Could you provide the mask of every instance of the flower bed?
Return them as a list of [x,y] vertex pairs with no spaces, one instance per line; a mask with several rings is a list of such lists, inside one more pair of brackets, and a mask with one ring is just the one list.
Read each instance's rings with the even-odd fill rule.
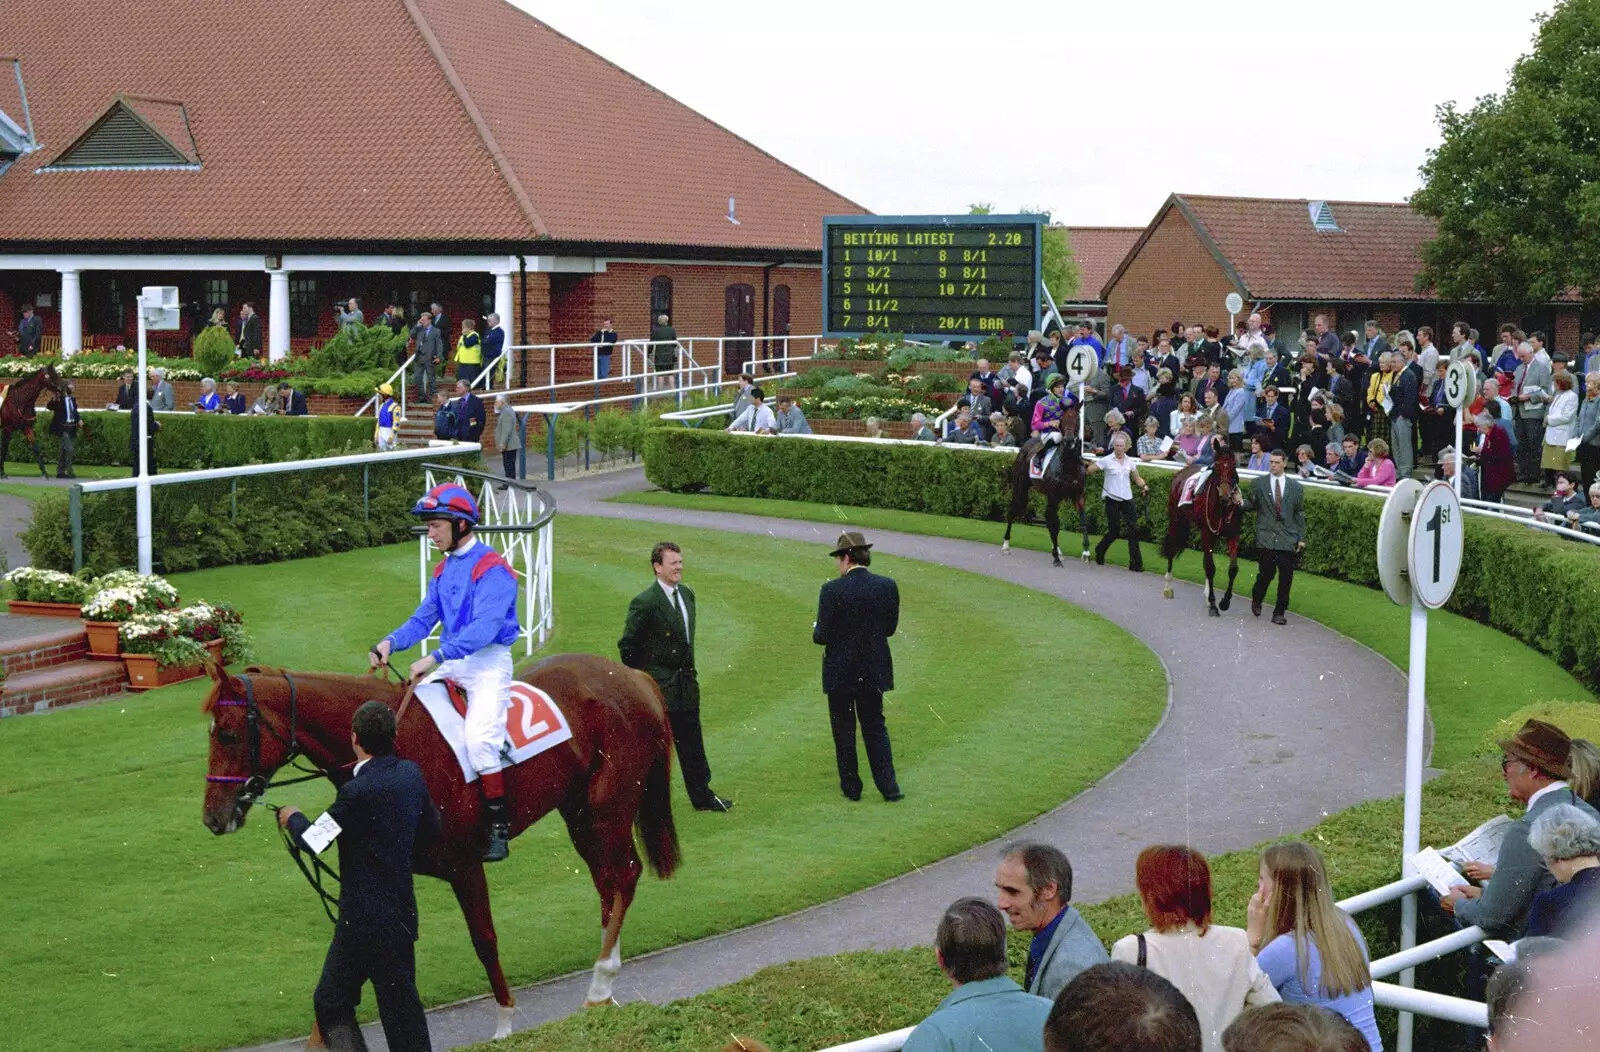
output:
[[4,578],[10,590],[9,610],[12,614],[77,618],[82,616],[82,605],[91,595],[91,585],[80,577],[57,571],[28,566],[11,571]]
[[142,614],[156,613],[176,607],[178,600],[176,590],[161,577],[124,570],[114,570],[95,580],[91,586],[91,595],[84,605],[83,614],[89,639],[89,657],[101,660],[118,660],[122,652],[120,624]]

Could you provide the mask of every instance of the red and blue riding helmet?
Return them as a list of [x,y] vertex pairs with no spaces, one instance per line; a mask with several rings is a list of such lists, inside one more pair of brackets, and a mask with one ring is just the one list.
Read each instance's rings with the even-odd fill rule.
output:
[[478,525],[478,504],[466,488],[456,483],[446,483],[434,487],[412,507],[411,514],[425,519],[448,518],[464,522],[472,526]]

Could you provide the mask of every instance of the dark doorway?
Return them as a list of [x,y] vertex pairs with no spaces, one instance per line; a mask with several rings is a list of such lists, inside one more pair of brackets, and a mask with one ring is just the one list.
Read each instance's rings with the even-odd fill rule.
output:
[[750,284],[740,283],[727,286],[725,290],[725,317],[724,336],[732,338],[725,342],[723,368],[729,372],[737,372],[752,357],[753,345],[750,339],[755,333],[754,289]]

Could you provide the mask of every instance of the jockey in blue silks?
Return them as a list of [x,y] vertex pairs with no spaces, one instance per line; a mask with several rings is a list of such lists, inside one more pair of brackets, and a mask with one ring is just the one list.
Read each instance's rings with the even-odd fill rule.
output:
[[500,861],[508,856],[509,822],[503,782],[501,749],[506,739],[506,721],[513,670],[511,646],[519,636],[517,575],[497,551],[473,537],[478,520],[478,504],[461,484],[447,483],[435,487],[410,510],[426,521],[430,541],[445,554],[436,568],[425,597],[412,617],[373,647],[369,658],[374,667],[387,661],[391,653],[407,649],[426,639],[436,626],[442,627],[439,645],[410,666],[411,679],[423,681],[452,680],[468,694],[465,727],[469,763],[479,778],[489,825],[489,842],[483,860]]

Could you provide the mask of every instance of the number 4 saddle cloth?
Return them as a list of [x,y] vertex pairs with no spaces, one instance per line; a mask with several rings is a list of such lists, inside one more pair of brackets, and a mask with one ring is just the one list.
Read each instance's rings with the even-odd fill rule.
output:
[[[506,721],[507,736],[499,751],[507,767],[513,766],[570,740],[573,736],[566,718],[552,697],[544,691],[527,683],[513,681]],[[465,727],[466,695],[455,682],[434,681],[418,684],[413,697],[427,709],[439,731],[456,756],[465,781],[471,783],[479,777],[468,761]]]

